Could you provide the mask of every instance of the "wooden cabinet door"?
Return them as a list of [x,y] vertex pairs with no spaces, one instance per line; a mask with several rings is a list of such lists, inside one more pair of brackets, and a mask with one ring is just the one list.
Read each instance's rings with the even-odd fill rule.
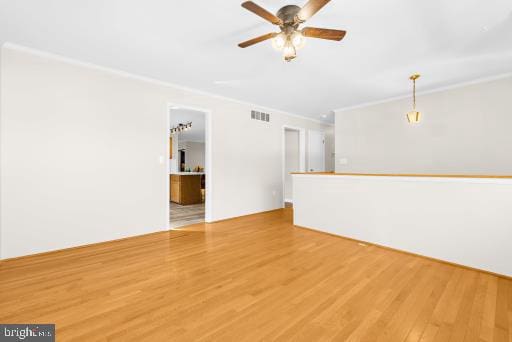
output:
[[195,204],[201,203],[202,199],[201,188],[201,175],[188,175],[180,177],[180,204],[186,205]]
[[201,175],[170,175],[170,195],[171,201],[183,205],[196,204],[202,202],[201,184]]
[[181,191],[180,176],[171,175],[170,178],[170,195],[171,201],[176,203],[180,203]]

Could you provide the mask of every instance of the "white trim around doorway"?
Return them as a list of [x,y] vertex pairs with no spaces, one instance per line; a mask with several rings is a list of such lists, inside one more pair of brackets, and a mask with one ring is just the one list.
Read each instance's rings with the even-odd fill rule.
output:
[[293,199],[285,199],[285,161],[286,157],[285,140],[285,134],[286,130],[291,130],[299,132],[299,172],[305,172],[306,168],[306,130],[303,128],[294,126],[282,125],[282,145],[281,143],[282,164],[281,170],[282,176],[282,207],[284,208],[286,202],[293,202]]
[[[205,193],[205,222],[213,222],[212,206],[213,190],[212,183],[212,177],[213,174],[212,169],[212,110],[176,103],[168,103],[166,110],[167,134],[169,133],[170,125],[170,118],[169,114],[172,109],[181,109],[192,110],[204,113],[205,115]],[[166,179],[167,189],[170,188],[169,172],[170,168],[168,155],[167,157],[166,168],[167,175]],[[167,141],[167,151],[169,151],[170,146],[168,138]],[[167,213],[167,220],[169,220],[170,211],[168,208]],[[167,202],[171,201],[169,197]]]

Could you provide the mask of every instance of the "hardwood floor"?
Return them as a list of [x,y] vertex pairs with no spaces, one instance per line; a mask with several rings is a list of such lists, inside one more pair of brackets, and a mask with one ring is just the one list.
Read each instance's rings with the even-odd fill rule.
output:
[[196,223],[204,222],[205,218],[205,203],[196,204],[188,205],[180,205],[174,202],[170,202],[170,228],[176,228],[181,227]]
[[353,241],[294,227],[291,223],[291,208],[210,224],[197,224],[178,231],[165,232],[42,255],[5,261],[0,264],[0,323],[56,323],[58,341],[330,341],[512,341],[512,280],[373,246],[363,246]]

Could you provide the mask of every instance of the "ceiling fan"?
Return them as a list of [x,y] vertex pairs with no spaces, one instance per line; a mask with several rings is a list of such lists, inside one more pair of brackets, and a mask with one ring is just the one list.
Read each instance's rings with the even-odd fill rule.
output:
[[241,6],[275,25],[279,26],[281,32],[277,33],[269,33],[238,44],[239,47],[245,48],[272,38],[273,46],[277,49],[283,51],[283,56],[284,60],[289,62],[296,57],[296,51],[305,45],[305,37],[316,38],[338,41],[344,38],[346,31],[311,27],[305,27],[299,30],[299,26],[309,19],[328,3],[331,0],[309,0],[302,8],[295,5],[288,5],[281,8],[275,15],[251,1],[244,2]]

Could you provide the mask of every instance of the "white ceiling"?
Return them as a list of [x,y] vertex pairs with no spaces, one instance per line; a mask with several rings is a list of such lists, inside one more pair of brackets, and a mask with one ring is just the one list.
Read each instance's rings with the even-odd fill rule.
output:
[[[273,26],[239,6],[242,0],[192,1],[148,0],[0,0],[0,43],[7,41],[173,83],[326,121],[332,120],[331,110],[403,95],[410,91],[408,76],[415,71],[424,74],[418,84],[418,91],[425,91],[512,71],[512,0],[386,0],[333,0],[307,23],[312,26],[345,29],[348,33],[342,42],[309,39],[295,61],[286,64],[268,41],[242,50],[236,43],[275,30]],[[291,2],[278,0],[260,0],[256,2],[273,12]]]
[[174,127],[181,123],[185,124],[192,121],[192,126],[189,130],[178,133],[180,141],[205,142],[205,113],[198,111],[191,110],[185,109],[170,109],[170,128]]

